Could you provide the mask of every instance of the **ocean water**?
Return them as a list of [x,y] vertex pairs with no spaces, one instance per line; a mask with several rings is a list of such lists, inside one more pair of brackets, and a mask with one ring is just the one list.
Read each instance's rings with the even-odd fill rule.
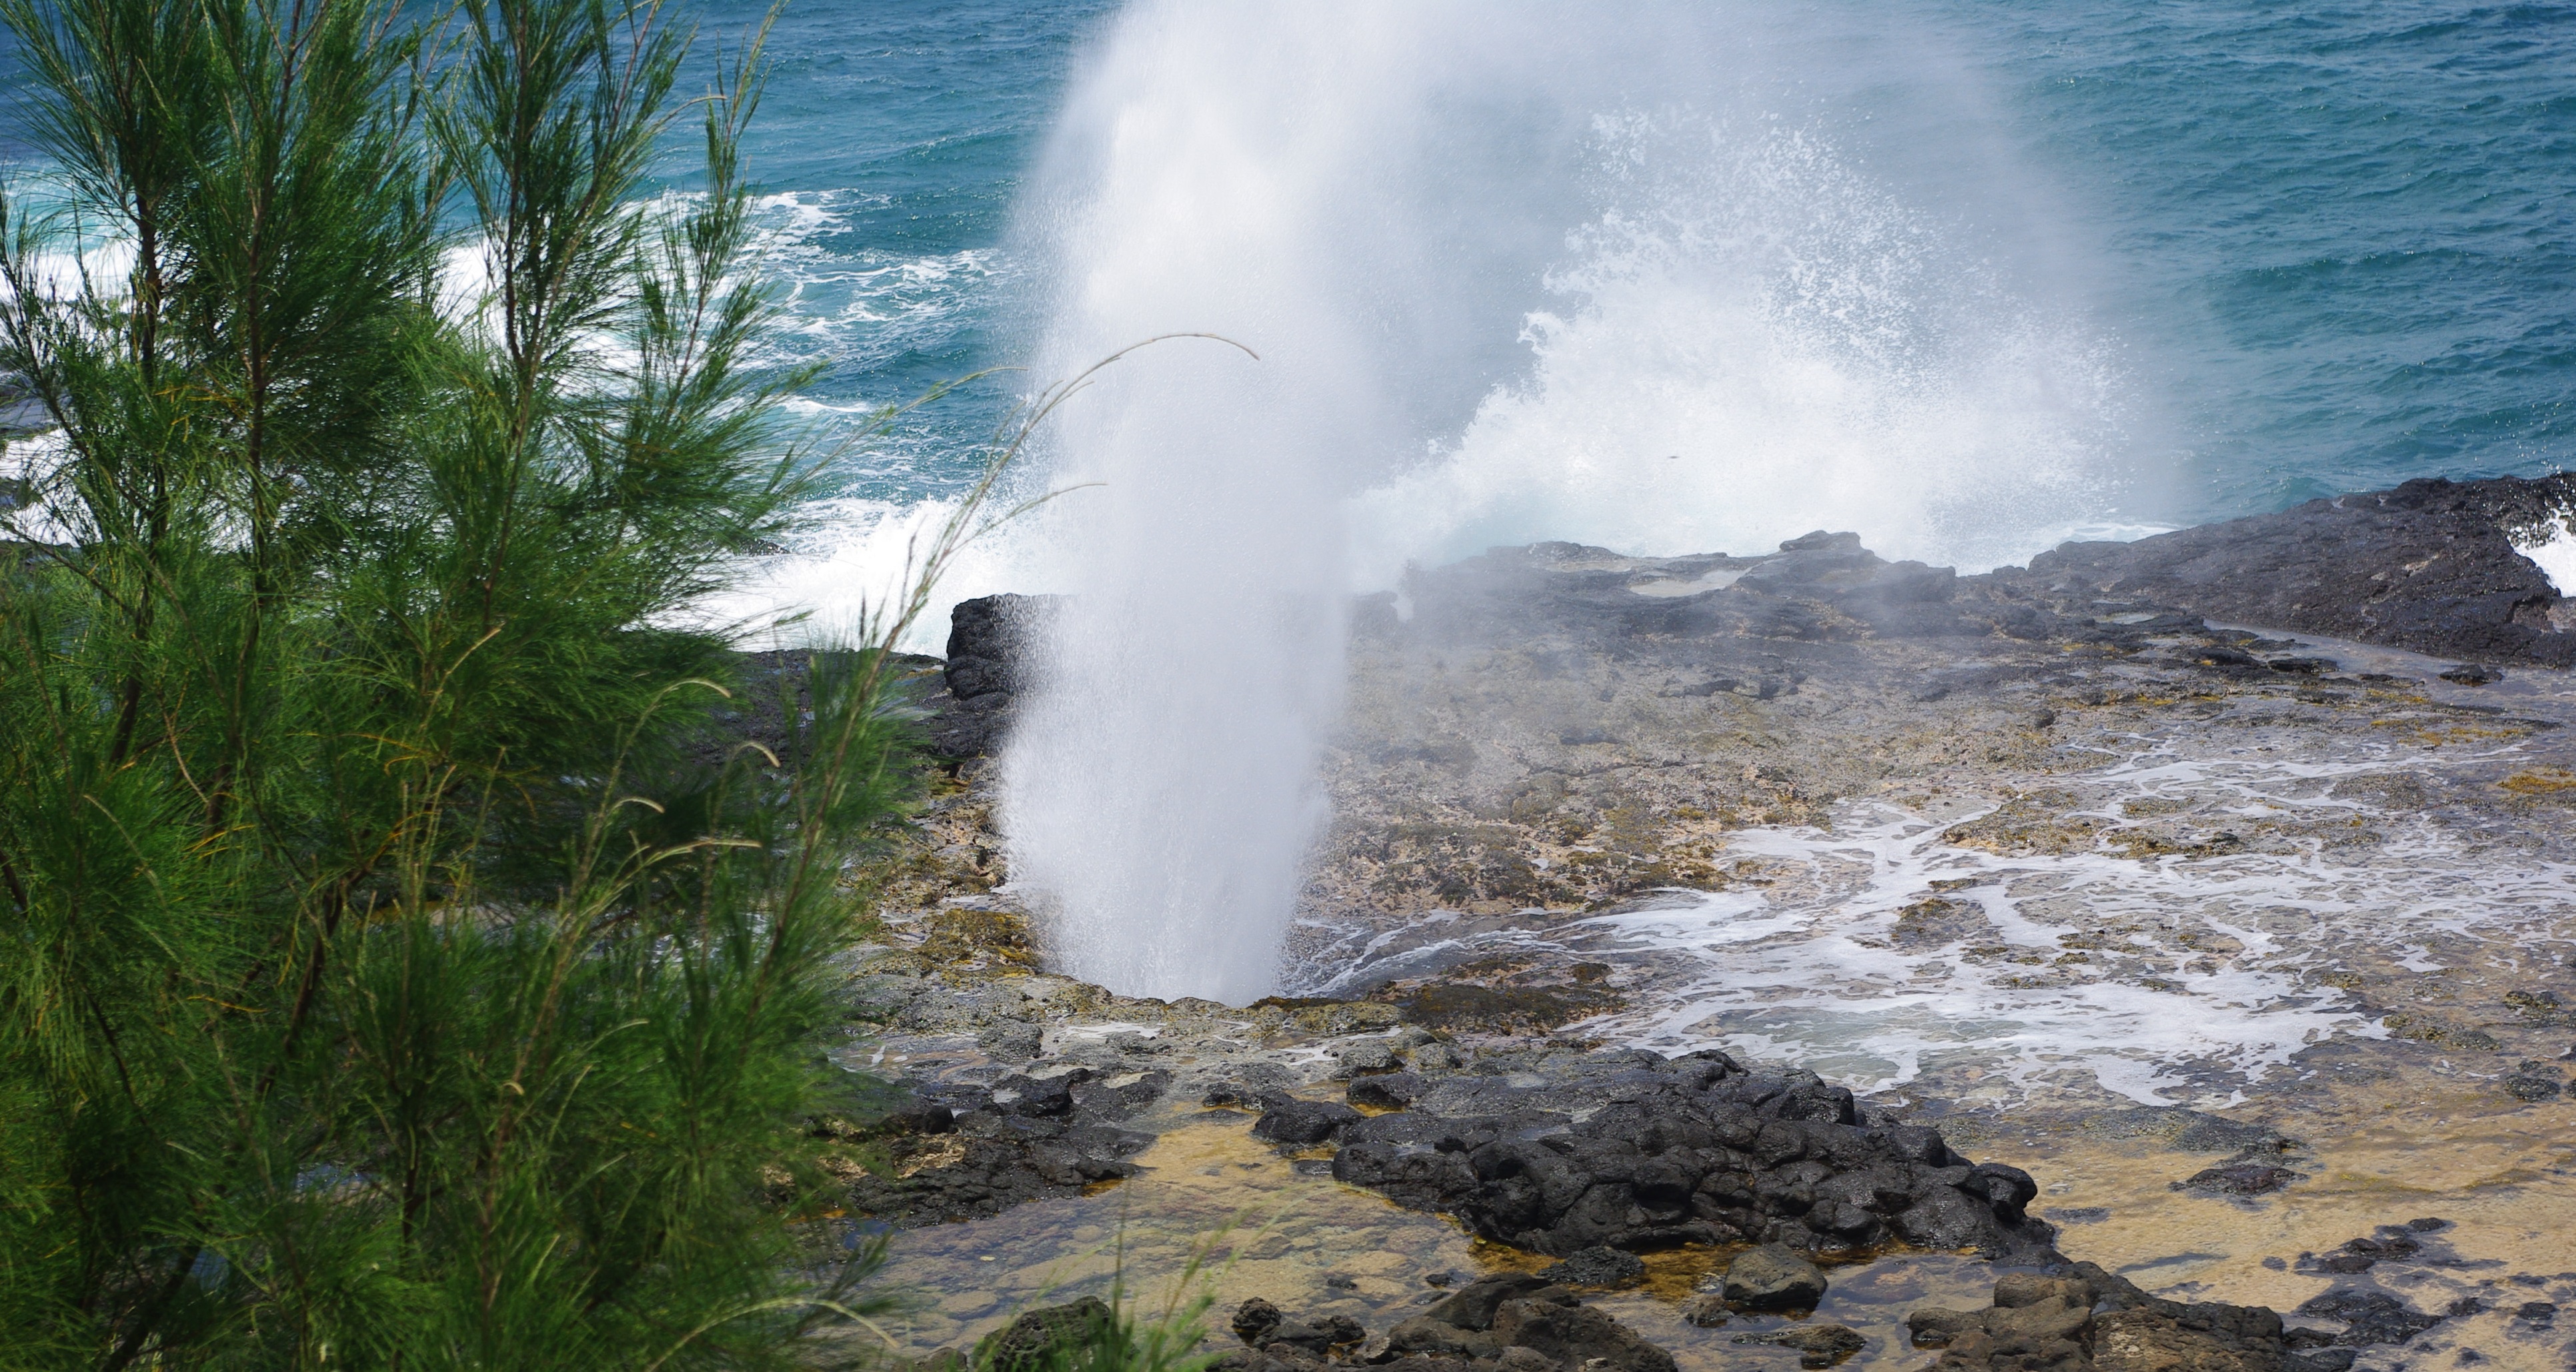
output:
[[[1079,593],[1004,771],[1015,892],[1046,916],[1066,968],[1122,991],[1248,1000],[1280,985],[1327,990],[1368,965],[1348,939],[1283,968],[1308,843],[1324,816],[1310,765],[1339,708],[1338,649],[1350,592],[1400,586],[1404,567],[1547,538],[1650,554],[1757,552],[1814,527],[1856,530],[1881,553],[1981,570],[2075,537],[2127,537],[2415,478],[2556,472],[2576,459],[2576,5],[2407,0],[2290,6],[2174,0],[792,0],[771,37],[774,77],[746,153],[783,313],[768,359],[820,365],[791,419],[828,448],[947,382],[960,388],[839,451],[808,530],[712,613],[749,624],[800,610],[837,629],[889,594],[1027,396],[1142,337],[1211,330],[1260,357],[1189,339],[1134,355],[1039,434],[1012,492],[1081,487],[962,558],[909,644],[936,651],[955,600],[1005,590]],[[1941,817],[1851,806],[1832,831],[1747,830],[1734,849],[1784,874],[1769,893],[1715,892],[1585,923],[1581,950],[1651,972],[1638,1008],[1605,1030],[1666,1049],[1726,1042],[1886,1089],[2038,1091],[2087,1081],[2139,1100],[2228,1104],[2319,1039],[2379,1032],[2313,978],[2335,957],[2420,973],[2562,938],[2572,871],[2344,803],[2320,779],[2421,765],[2359,740],[2354,756],[2258,769],[2235,757],[2115,758],[2083,784],[2106,817],[2140,800],[2298,822],[2387,823],[2392,845],[2353,857],[2322,838],[2198,867],[2092,855],[2007,863],[1940,842]],[[1991,946],[1897,949],[1885,935],[1929,882],[1970,880]],[[2030,972],[2064,929],[2111,921],[2136,941],[2088,970]],[[767,0],[682,0],[712,47],[758,24]],[[2539,556],[2576,593],[2575,537]],[[676,136],[668,191],[687,193],[687,137]],[[25,148],[0,141],[0,168],[31,170]]]
[[[1533,175],[1603,185],[1650,159],[1651,123],[1693,103],[1787,133],[1755,156],[1831,167],[1785,193],[1850,238],[1916,239],[1902,257],[1917,274],[1994,275],[2048,318],[2023,346],[2082,362],[2038,377],[2041,390],[2079,389],[2080,435],[1971,430],[2009,388],[1949,386],[1955,441],[2001,455],[1999,487],[2074,483],[2092,498],[1989,539],[1925,538],[1919,550],[1967,563],[2025,556],[2033,539],[2073,531],[2125,535],[2429,475],[2550,472],[2576,455],[2576,7],[2410,0],[2291,7],[2094,0],[1809,0],[1730,17],[1752,40],[1667,44],[1648,7],[1565,8],[1516,35],[1539,52],[1525,109],[1490,91],[1484,139]],[[786,7],[771,44],[777,71],[750,150],[789,312],[776,355],[826,364],[800,410],[823,438],[852,431],[869,411],[985,369],[1015,367],[918,412],[839,462],[827,526],[757,594],[829,607],[886,581],[923,503],[955,492],[978,468],[980,443],[1059,359],[1043,352],[1064,269],[1043,241],[1063,198],[1042,186],[1053,130],[1116,39],[1119,0],[801,0]],[[1406,437],[1416,450],[1382,464],[1399,488],[1407,458],[1460,447],[1483,399],[1530,388],[1534,354],[1553,345],[1621,372],[1682,351],[1654,332],[1722,318],[1722,302],[1682,299],[1665,319],[1583,318],[1605,275],[1604,233],[1651,231],[1671,208],[1539,194],[1497,204],[1491,185],[1459,182],[1453,213],[1511,220],[1520,241],[1486,247],[1492,296],[1456,310]],[[1586,530],[1546,526],[1565,501],[1501,463],[1485,468],[1483,502],[1440,540],[1388,550],[1359,575],[1384,581],[1389,561]],[[1622,31],[1640,71],[1676,46],[1719,80],[1538,91],[1553,47],[1618,60]],[[1046,554],[992,547],[960,569],[959,594],[1046,579]],[[1379,525],[1465,507],[1461,487],[1416,483],[1360,510]],[[712,41],[744,31],[767,9],[755,0],[696,0],[687,13]],[[1838,489],[1877,492],[1908,477],[1904,454],[1851,464]],[[1864,407],[1835,417],[1855,446],[1924,418]],[[1885,272],[1846,274],[1843,310],[1874,292],[1924,293]],[[1432,152],[1492,166],[1498,150],[1455,138]],[[1628,502],[1688,508],[1707,492],[1661,491]],[[1880,543],[1870,500],[1853,496],[1851,523]],[[1693,532],[1605,526],[1633,542]],[[1793,236],[1775,212],[1757,231]],[[1668,441],[1650,422],[1635,442]]]
[[[1360,560],[1359,580],[1385,580],[1392,564],[1530,537],[1753,540],[1811,506],[1700,519],[1693,508],[1812,467],[1871,541],[1967,564],[2016,559],[2071,531],[2120,536],[2424,476],[2550,472],[2576,453],[2576,8],[2407,1],[2320,6],[1826,1],[1763,10],[1753,35],[1657,34],[1648,11],[1562,9],[1515,32],[1543,54],[1556,39],[1597,67],[1630,58],[1641,71],[1684,47],[1697,78],[1573,81],[1496,62],[1477,140],[1447,131],[1426,156],[1457,159],[1449,211],[1512,226],[1471,240],[1483,281],[1432,321],[1400,300],[1383,311],[1434,359],[1406,380],[1400,440],[1358,488],[1360,527],[1448,525]],[[1080,189],[1047,186],[1067,109],[1123,43],[1115,3],[808,3],[790,6],[772,41],[778,67],[754,146],[791,315],[779,352],[829,364],[807,412],[822,429],[986,367],[1036,367],[975,384],[843,461],[832,521],[769,591],[825,605],[888,577],[907,519],[970,477],[980,442],[1018,396],[1072,362],[1046,350],[1075,262],[1048,241]],[[1869,403],[1836,408],[1784,392],[1784,371],[1700,355],[1741,322],[1704,278],[1628,270],[1679,220],[1699,252],[1788,248],[1837,279],[1804,303],[1849,325],[1833,345],[1888,350]],[[1760,396],[1767,419],[1743,443],[1785,448],[1729,487],[1665,488],[1627,471],[1615,483],[1664,522],[1588,518],[1548,472],[1569,459],[1527,402],[1553,386],[1647,450]],[[1968,535],[1888,530],[1934,497],[1899,489],[1927,470],[1990,509],[2037,501],[2050,514]],[[1047,554],[994,547],[959,572],[959,595],[1047,580]],[[1907,331],[1939,333],[1943,310],[2018,336],[1962,369]],[[1719,126],[1733,163],[1658,156],[1694,118]],[[759,5],[710,0],[700,10],[711,35],[752,21]],[[1489,457],[1466,479],[1424,473],[1481,441]],[[1501,165],[1567,189],[1521,194],[1484,173]],[[1350,245],[1353,275],[1386,268],[1360,223]],[[1580,391],[1586,368],[1631,388]],[[1620,312],[1621,288],[1656,301]]]

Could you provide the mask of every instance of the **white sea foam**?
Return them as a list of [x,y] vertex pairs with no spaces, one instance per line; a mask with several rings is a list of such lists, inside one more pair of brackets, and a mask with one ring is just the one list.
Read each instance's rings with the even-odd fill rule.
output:
[[[2057,816],[2125,825],[2137,811],[2184,805],[2217,823],[2293,822],[2311,837],[2230,853],[2133,858],[2109,849],[2004,855],[1950,841],[1964,814],[1930,816],[1875,802],[1843,806],[1831,828],[1759,828],[1734,834],[1721,862],[1755,862],[1763,884],[1708,892],[1673,891],[1569,925],[1533,920],[1486,928],[1450,911],[1362,936],[1318,940],[1299,985],[1330,994],[1515,948],[1546,948],[1627,963],[1632,1008],[1585,1025],[1583,1031],[1675,1053],[1715,1045],[1799,1064],[1860,1089],[1892,1089],[1938,1074],[1942,1089],[2016,1097],[2051,1088],[2101,1087],[2147,1104],[2223,1105],[2326,1038],[2386,1035],[2345,991],[2316,977],[2356,952],[2428,974],[2507,946],[2552,959],[2576,941],[2576,863],[2489,850],[2423,816],[2385,812],[2342,792],[2336,782],[2419,768],[2386,756],[2298,762],[2153,750],[2082,776],[2049,778],[2083,797]],[[1908,909],[1935,896],[1974,913],[1975,929],[1949,934],[1899,926]],[[2375,843],[2339,848],[2314,838],[2319,825],[2367,825]]]
[[2517,545],[2517,551],[2537,565],[2549,579],[2553,587],[2561,596],[2576,595],[2576,534],[2572,534],[2562,519],[2550,522],[2548,541],[2527,545]]
[[1877,551],[1982,569],[2023,558],[2101,520],[2118,499],[2118,377],[2077,320],[2022,298],[1943,236],[1944,225],[1851,171],[1832,150],[1800,132],[1692,118],[1604,120],[1605,155],[1632,168],[1613,205],[1574,235],[1575,263],[1549,275],[1550,304],[1528,315],[1521,337],[1533,356],[1529,378],[1494,387],[1461,434],[1426,464],[1358,498],[1363,585],[1387,584],[1405,560],[1446,561],[1493,546],[1559,538],[1643,554],[1768,551],[1776,539],[1818,527],[1862,530]]
[[[700,622],[733,627],[757,646],[797,646],[820,637],[849,637],[863,630],[862,616],[881,615],[908,594],[930,544],[959,507],[956,498],[905,502],[842,497],[813,509],[814,525],[795,545],[749,564],[738,587],[700,606]],[[1043,590],[1044,523],[1033,520],[1007,537],[976,540],[961,553],[900,645],[905,651],[944,654],[951,610],[958,602],[998,590]]]

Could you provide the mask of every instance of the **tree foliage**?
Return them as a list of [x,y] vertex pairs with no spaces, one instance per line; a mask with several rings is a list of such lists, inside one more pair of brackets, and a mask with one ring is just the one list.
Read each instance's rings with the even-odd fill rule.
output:
[[[870,1265],[796,1223],[823,1181],[790,1129],[831,1087],[816,1036],[835,1017],[829,968],[864,919],[844,870],[904,810],[911,776],[884,652],[922,601],[883,607],[851,650],[815,654],[784,702],[786,748],[725,743],[714,712],[739,673],[724,633],[689,627],[691,607],[792,519],[811,467],[773,422],[777,401],[805,378],[750,365],[766,312],[737,149],[761,89],[757,39],[723,61],[703,101],[676,94],[691,39],[648,0],[459,0],[427,18],[396,0],[0,0],[28,75],[22,109],[53,189],[0,202],[0,357],[60,427],[9,455],[23,467],[0,589],[0,1358],[27,1367],[667,1368],[808,1365]],[[703,125],[704,186],[686,198],[642,194],[683,119]],[[923,557],[934,575],[955,525]]]

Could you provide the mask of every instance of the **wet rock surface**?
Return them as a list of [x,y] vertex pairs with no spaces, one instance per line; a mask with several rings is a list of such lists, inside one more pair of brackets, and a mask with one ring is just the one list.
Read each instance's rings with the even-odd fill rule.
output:
[[2536,479],[2416,480],[2391,490],[2315,500],[2286,511],[2162,534],[2132,543],[2072,543],[2032,560],[2027,579],[2057,599],[2141,598],[2226,620],[2397,646],[2432,655],[2560,667],[2576,662],[2576,635],[2548,578],[2514,546],[2547,541],[2546,531],[2576,510],[2576,477],[2564,475]]
[[1247,1349],[1226,1354],[1216,1365],[1231,1372],[1269,1372],[1345,1363],[1385,1366],[1404,1372],[1494,1372],[1677,1372],[1672,1356],[1610,1316],[1584,1305],[1575,1292],[1534,1275],[1512,1274],[1478,1280],[1442,1298],[1419,1315],[1397,1323],[1380,1339],[1363,1346],[1364,1331],[1346,1321],[1336,1330],[1287,1319],[1265,1299],[1246,1301],[1230,1325]]
[[[921,1106],[861,1132],[883,1157],[851,1185],[851,1214],[908,1226],[1114,1203],[1156,1130],[1221,1130],[1248,1150],[1208,1175],[1264,1167],[1320,1187],[1329,1175],[1496,1243],[1419,1270],[1321,1239],[1319,1286],[1274,1288],[1286,1333],[1237,1356],[1309,1363],[1396,1357],[1542,1370],[1549,1312],[1522,1342],[1461,1343],[1464,1324],[1409,1353],[1329,1323],[1336,1310],[1388,1332],[1479,1267],[1524,1262],[1693,1366],[1860,1358],[1832,1328],[1887,1342],[1844,1296],[1931,1249],[2056,1266],[2050,1215],[2160,1291],[2314,1306],[2267,1347],[2259,1307],[2167,1302],[2089,1310],[2067,1341],[2090,1364],[2334,1372],[2402,1337],[2463,1363],[2545,1341],[2572,1274],[2485,1294],[2482,1317],[2449,1313],[2481,1277],[2427,1231],[2388,1232],[2375,1211],[2259,1248],[2193,1238],[2142,1248],[2138,1209],[2200,1207],[2283,1236],[2302,1207],[2356,1206],[2334,1150],[2398,1103],[2508,1117],[2539,1139],[2562,1116],[2574,972],[2523,951],[2487,966],[2441,938],[2369,949],[2344,913],[2323,945],[2288,898],[2213,929],[2170,907],[2120,915],[2081,892],[2024,900],[2028,871],[2082,861],[2153,876],[2262,856],[2359,866],[2384,847],[2461,834],[2489,847],[2463,880],[2510,877],[2575,833],[2576,772],[2530,704],[2537,670],[2474,673],[2210,623],[2243,616],[2172,570],[2060,566],[1968,577],[1876,557],[1853,537],[1820,532],[1761,556],[1643,559],[1565,544],[1503,550],[1412,579],[1409,617],[1363,614],[1350,723],[1327,774],[1337,814],[1294,946],[1296,995],[1245,1007],[1129,999],[1044,974],[1046,943],[1001,882],[984,732],[941,745],[965,762],[925,814],[925,843],[889,876],[887,945],[853,967],[854,1067],[901,1079]],[[1974,967],[1997,994],[2158,995],[2145,1025],[2192,1018],[2189,976],[2276,978],[2303,1001],[2345,1005],[2369,1041],[2325,1033],[2262,1080],[2180,1067],[2156,1089],[2235,1118],[2056,1089],[2079,1071],[1997,1086],[1996,1058],[1927,1052],[1895,1118],[1837,1066],[1826,1076],[1684,1051],[1747,1025],[1712,1016],[1661,1055],[1609,1048],[1670,1004],[1674,959],[1576,933],[1707,891],[1733,916],[1808,878],[1738,841],[1743,830],[1829,832],[1874,799],[1922,813],[1942,851],[1976,858],[1898,890],[1858,956],[1897,959],[1898,993]],[[2263,754],[2341,769],[2301,791],[2230,790],[2209,799],[2098,784],[2108,758],[2217,769]],[[999,611],[954,645],[937,725],[1008,717],[1019,670]],[[1833,1268],[1822,1310],[1765,1311],[1700,1282],[1770,1245]],[[2060,1166],[2068,1139],[2131,1150],[2140,1190],[2107,1196]],[[1986,1366],[2056,1366],[2013,1317],[1974,1311]],[[2398,611],[2481,583],[2416,579],[2371,611],[2399,634]],[[2575,1161],[2539,1148],[2494,1156],[2479,1174],[2542,1178]],[[2549,635],[2563,607],[2524,600],[2504,622]],[[998,1321],[1008,1310],[961,1291],[958,1320]],[[2489,543],[2465,535],[2460,559],[2510,574]],[[2386,1184],[2418,1186],[2422,1163],[2389,1162]],[[1761,974],[1791,990],[1807,972],[1774,959]],[[2483,652],[2459,640],[2428,645],[2473,667]]]
[[1098,1297],[1086,1297],[1071,1303],[1028,1311],[1013,1319],[1006,1327],[977,1344],[971,1364],[980,1372],[1044,1372],[1074,1361],[1077,1350],[1102,1342],[1116,1326],[1117,1314]]
[[1783,1246],[1767,1245],[1738,1255],[1718,1281],[1720,1293],[1730,1306],[1748,1310],[1801,1310],[1815,1308],[1830,1286],[1822,1270]]
[[1907,1317],[1917,1347],[1942,1349],[1935,1367],[1942,1372],[2117,1370],[2121,1372],[2162,1372],[2186,1368],[2199,1372],[2308,1372],[2307,1364],[2293,1363],[2282,1320],[2273,1310],[2211,1302],[2195,1304],[2160,1299],[2091,1263],[2060,1268],[2058,1275],[2012,1274],[1997,1282],[1992,1305],[1983,1310],[1921,1309]]
[[1058,598],[1050,596],[1000,594],[961,602],[953,609],[943,672],[944,692],[931,700],[930,743],[939,755],[961,758],[995,753],[1007,737],[1019,692],[1027,685],[1033,651]]
[[988,1216],[1032,1200],[1079,1193],[1086,1186],[1134,1175],[1128,1158],[1152,1143],[1152,1136],[1119,1125],[1159,1099],[1171,1079],[1167,1072],[1144,1072],[1108,1080],[1081,1066],[1041,1076],[1010,1074],[986,1089],[964,1084],[927,1085],[910,1092],[863,1132],[883,1139],[890,1165],[884,1170],[851,1178],[847,1202],[854,1212],[913,1226]]
[[2025,1210],[2037,1190],[2028,1175],[2008,1166],[1975,1164],[1951,1151],[1937,1131],[1862,1110],[1846,1090],[1802,1072],[1753,1072],[1714,1050],[1669,1059],[1642,1049],[1552,1059],[1538,1071],[1502,1076],[1463,1073],[1440,1080],[1408,1109],[1344,1125],[1332,1169],[1337,1180],[1375,1190],[1406,1207],[1454,1215],[1480,1235],[1530,1251],[1565,1256],[1598,1246],[1645,1252],[1685,1245],[1769,1244],[1800,1252],[1856,1254],[1896,1242],[2030,1262],[2053,1255],[2054,1228]]
[[1602,1246],[1582,1250],[1542,1270],[1539,1275],[1543,1280],[1574,1287],[1607,1288],[1635,1285],[1646,1277],[1646,1269],[1642,1260],[1628,1251]]
[[1800,1353],[1800,1366],[1812,1369],[1830,1367],[1865,1348],[1867,1341],[1861,1334],[1843,1325],[1815,1323],[1765,1333],[1736,1336],[1735,1342],[1766,1344],[1794,1349]]

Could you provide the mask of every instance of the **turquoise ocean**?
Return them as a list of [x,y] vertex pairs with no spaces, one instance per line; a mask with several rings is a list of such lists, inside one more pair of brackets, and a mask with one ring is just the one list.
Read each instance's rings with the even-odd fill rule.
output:
[[[2576,5],[2416,1],[2292,6],[2212,3],[1898,3],[1889,5],[1963,67],[2096,273],[2085,305],[2159,415],[2149,457],[2179,474],[2136,519],[2168,523],[2239,514],[2419,476],[2552,472],[2576,455]],[[1116,12],[1111,4],[973,0],[807,0],[789,7],[772,41],[778,65],[751,164],[771,191],[794,327],[781,346],[829,366],[815,399],[854,409],[906,398],[943,379],[1032,360],[1040,265],[1015,249],[1015,216],[1072,78]],[[848,494],[896,500],[955,486],[1009,387],[1003,382],[914,417],[844,474]],[[765,7],[718,1],[704,9],[710,33],[749,22]],[[1846,130],[1870,119],[1863,99],[1804,117]]]
[[[1437,529],[1389,543],[1363,571],[1541,537],[1674,545],[1787,537],[1786,520],[1844,523],[1836,503],[1768,498],[1814,460],[1846,494],[1878,480],[1851,452],[1886,434],[1884,483],[1975,486],[1912,539],[1869,526],[1895,506],[1854,497],[1849,520],[1877,545],[1968,565],[2016,559],[2067,533],[2123,536],[2421,477],[2548,473],[2576,457],[2576,6],[2416,0],[2289,6],[2185,0],[1811,0],[1731,11],[1716,5],[1388,6],[1440,15],[1403,34],[1337,32],[1369,9],[1210,6],[1269,19],[1159,38],[1116,0],[793,0],[770,38],[775,71],[749,154],[785,315],[772,355],[822,367],[797,416],[824,445],[942,382],[1005,367],[834,460],[831,507],[776,594],[819,603],[888,572],[888,532],[962,487],[1010,407],[1136,320],[1141,332],[1240,325],[1223,300],[1180,293],[1087,331],[1064,321],[1119,225],[1219,248],[1263,221],[1220,214],[1181,230],[1116,194],[1121,120],[1188,110],[1201,93],[1153,91],[1207,46],[1216,97],[1278,104],[1212,116],[1226,130],[1326,125],[1412,64],[1441,69],[1389,108],[1411,123],[1337,141],[1346,162],[1381,142],[1405,203],[1378,215],[1350,166],[1297,167],[1260,148],[1196,149],[1174,184],[1249,177],[1350,201],[1302,213],[1298,266],[1350,327],[1394,340],[1368,367],[1385,382],[1364,454],[1330,474],[1343,493],[1379,492],[1363,523]],[[1621,410],[1631,457],[1729,461],[1730,442],[1771,452],[1734,479],[1685,488],[1606,476],[1579,490],[1548,475],[1552,441],[1576,460],[1586,412]],[[1730,253],[1799,357],[1835,374],[1805,392],[1796,367],[1739,364],[1740,317],[1692,333],[1694,300],[1735,301]],[[960,569],[956,595],[1043,579],[1044,556],[997,552]],[[751,0],[698,0],[687,12],[712,42],[740,35],[768,8]],[[2014,522],[2017,448],[2050,513]],[[1040,446],[1023,482],[1100,465]],[[1800,405],[1839,404],[1829,441],[1799,438]],[[1250,93],[1271,52],[1302,75]],[[1727,501],[1744,515],[1692,522],[1693,503]],[[1660,507],[1653,525],[1605,513],[1621,503]],[[1446,460],[1466,474],[1387,487]],[[2018,415],[1981,433],[1979,411],[2000,404]],[[1674,395],[1670,424],[1634,420]]]

